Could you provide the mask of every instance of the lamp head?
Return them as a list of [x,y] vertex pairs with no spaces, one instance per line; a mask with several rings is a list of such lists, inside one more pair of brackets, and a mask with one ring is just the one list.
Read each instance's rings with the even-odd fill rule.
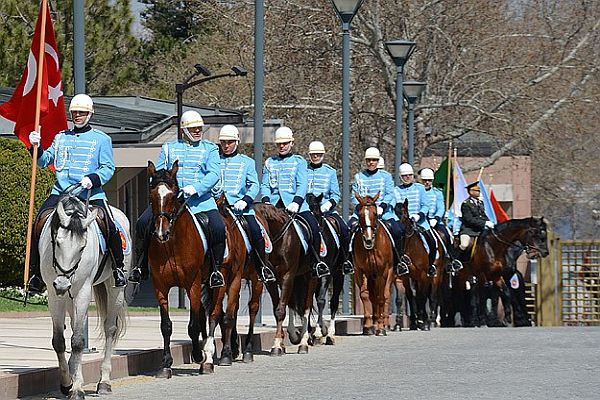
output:
[[199,64],[195,64],[194,67],[198,73],[203,75],[206,76],[210,76],[211,74],[211,72],[205,67],[201,64],[197,63]]
[[244,77],[247,76],[247,70],[240,66],[236,65],[231,68],[231,69],[235,75],[236,76],[240,76]]

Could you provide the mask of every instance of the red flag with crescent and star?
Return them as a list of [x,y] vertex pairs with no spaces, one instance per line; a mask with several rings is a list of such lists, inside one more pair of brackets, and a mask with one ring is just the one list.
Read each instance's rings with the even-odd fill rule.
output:
[[[44,55],[40,111],[41,139],[41,147],[45,149],[51,145],[54,137],[58,132],[67,128],[67,122],[65,110],[60,67],[56,41],[49,8],[46,4],[47,9],[46,14]],[[27,147],[31,146],[29,142],[29,133],[36,129],[35,122],[38,62],[42,21],[42,10],[40,9],[26,67],[20,80],[10,100],[0,106],[0,115],[9,120],[15,122],[14,133]]]

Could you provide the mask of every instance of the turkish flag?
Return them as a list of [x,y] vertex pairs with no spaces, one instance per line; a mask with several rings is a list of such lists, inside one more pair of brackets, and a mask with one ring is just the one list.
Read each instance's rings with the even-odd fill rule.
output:
[[494,194],[493,190],[490,190],[490,201],[495,212],[498,223],[504,222],[509,220],[510,219],[508,215],[497,200]]
[[[46,14],[44,56],[42,74],[42,84],[40,108],[41,146],[45,149],[51,145],[54,137],[58,132],[67,128],[61,73],[55,36],[49,8],[46,4]],[[14,134],[28,147],[32,146],[29,142],[29,133],[36,129],[35,122],[38,62],[42,21],[42,9],[40,8],[27,65],[19,82],[10,100],[0,106],[0,115],[7,119],[15,122]]]

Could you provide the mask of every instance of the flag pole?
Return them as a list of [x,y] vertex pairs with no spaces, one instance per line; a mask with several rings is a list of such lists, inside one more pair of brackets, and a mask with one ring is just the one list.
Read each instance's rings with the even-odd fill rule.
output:
[[484,167],[481,167],[478,175],[477,181],[479,182],[481,179],[484,169]]
[[[45,50],[45,38],[47,11],[47,0],[42,0],[41,9],[41,26],[38,61],[37,76],[37,89],[36,98],[35,121],[34,127],[39,134],[40,132],[40,114],[43,77],[43,69]],[[35,189],[38,151],[38,146],[34,144],[32,154],[32,166],[29,205],[28,223],[27,230],[27,238],[25,259],[24,272],[24,288],[27,293],[27,284],[29,280],[29,267],[31,248],[32,228],[35,197]]]
[[448,153],[447,174],[446,186],[445,201],[445,208],[447,211],[449,207],[450,195],[450,179],[452,171],[452,145],[453,147],[452,141],[449,141]]

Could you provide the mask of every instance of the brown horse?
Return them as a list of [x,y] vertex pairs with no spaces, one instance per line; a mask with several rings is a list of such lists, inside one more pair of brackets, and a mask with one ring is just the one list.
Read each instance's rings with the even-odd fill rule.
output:
[[[226,226],[228,253],[224,259],[222,271],[224,278],[225,286],[213,290],[213,301],[214,307],[209,318],[209,337],[213,337],[216,326],[220,323],[221,328],[223,345],[219,362],[219,366],[230,366],[239,353],[239,347],[237,341],[237,319],[242,278],[246,278],[251,284],[251,294],[249,302],[250,315],[249,332],[246,339],[243,362],[253,361],[253,356],[251,342],[256,317],[263,288],[256,273],[253,274],[245,270],[246,263],[250,259],[243,236],[240,230],[241,224],[240,220],[241,216],[235,215],[230,208],[223,194],[217,201],[217,206]],[[227,306],[223,315],[223,301],[227,293]]]
[[[503,270],[506,264],[508,248],[515,242],[520,242],[524,247],[528,258],[545,257],[549,254],[547,242],[547,221],[540,216],[520,219],[513,219],[499,224],[493,229],[486,229],[478,238],[470,260],[465,263],[465,269],[469,275],[476,277],[477,283],[474,288],[471,303],[472,316],[476,319],[484,308],[482,293],[483,285],[496,285],[500,292],[500,296],[505,308],[505,316],[504,325],[512,324],[510,292],[503,278]],[[476,320],[470,322],[477,324]]]
[[394,253],[393,252],[393,244],[377,215],[377,206],[376,202],[380,195],[379,191],[375,197],[367,196],[362,197],[356,192],[355,196],[358,201],[357,209],[358,217],[358,228],[360,232],[355,235],[352,245],[355,268],[354,280],[360,291],[364,317],[363,324],[363,334],[370,335],[386,335],[386,326],[390,295],[390,289],[394,274],[392,270]]
[[435,289],[436,291],[442,279],[441,265],[436,265],[438,272],[435,279],[428,276],[429,259],[428,252],[425,246],[417,225],[410,219],[408,209],[408,198],[402,203],[396,204],[395,209],[396,214],[405,228],[405,254],[410,259],[409,268],[409,274],[401,276],[396,281],[396,287],[398,290],[398,283],[401,282],[407,297],[410,309],[410,330],[430,330],[430,319],[427,310],[427,302],[433,289],[433,284],[437,285]]
[[[344,284],[344,275],[342,271],[342,261],[341,250],[337,244],[330,227],[334,228],[341,246],[341,230],[336,219],[332,216],[325,216],[321,211],[320,206],[324,195],[315,196],[311,193],[308,193],[306,199],[310,210],[316,218],[319,224],[323,240],[327,249],[327,253],[323,260],[330,268],[331,274],[319,279],[315,294],[317,302],[318,318],[314,336],[316,341],[320,342],[325,334],[325,344],[331,345],[335,344],[335,319],[339,306],[339,300]],[[330,319],[329,328],[324,325],[323,312],[325,307],[329,286],[333,287],[330,302]]]
[[[310,266],[310,256],[304,254],[300,239],[293,225],[296,215],[290,216],[286,211],[264,203],[256,203],[254,207],[258,218],[266,223],[265,227],[272,241],[273,250],[269,256],[269,261],[273,265],[276,281],[265,283],[272,300],[274,314],[277,324],[274,342],[271,352],[272,357],[285,354],[283,323],[286,316],[286,308],[289,307],[290,311],[288,330],[289,338],[292,344],[299,344],[298,353],[308,353],[308,315],[312,306],[312,299],[316,284],[316,278],[313,278]],[[298,328],[294,326],[294,318],[297,314],[302,320],[302,326]]]
[[[172,324],[169,314],[168,294],[171,287],[185,288],[190,301],[190,320],[188,326],[188,333],[192,342],[192,360],[201,364],[200,373],[211,373],[215,368],[211,361],[215,347],[213,338],[208,338],[206,330],[206,313],[203,301],[208,305],[209,293],[202,287],[210,271],[201,239],[195,226],[194,217],[182,201],[178,198],[179,188],[177,182],[178,161],[174,162],[172,169],[157,171],[154,164],[149,160],[148,169],[150,198],[153,215],[153,233],[149,246],[149,265],[152,271],[152,279],[156,297],[160,307],[161,331],[163,338],[163,356],[160,370],[156,377],[170,378],[172,374],[171,367],[173,361],[170,350],[170,337],[172,333]],[[199,340],[200,332],[204,340],[201,347]]]

